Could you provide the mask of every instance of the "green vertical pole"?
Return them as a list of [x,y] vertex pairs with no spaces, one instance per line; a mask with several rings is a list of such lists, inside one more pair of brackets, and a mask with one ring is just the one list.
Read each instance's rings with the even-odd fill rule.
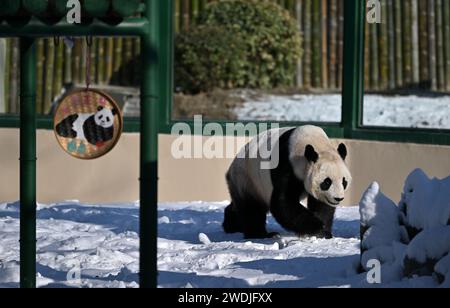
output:
[[352,138],[352,132],[362,124],[362,114],[364,70],[364,43],[365,21],[365,10],[366,0],[356,0],[352,1],[344,1],[344,60],[342,95],[342,121],[344,129],[344,138]]
[[36,97],[36,48],[35,40],[31,38],[20,38],[21,69],[20,104],[20,284],[22,288],[36,288],[36,109],[35,105]]
[[145,15],[149,22],[148,35],[141,36],[142,60],[143,65],[141,91],[141,118],[140,181],[140,288],[157,288],[157,218],[158,168],[157,164],[158,154],[158,134],[160,110],[169,99],[172,90],[168,81],[171,75],[171,68],[172,64],[170,52],[166,52],[171,43],[172,34],[171,30],[172,0],[161,1],[157,0],[146,0],[146,8]]

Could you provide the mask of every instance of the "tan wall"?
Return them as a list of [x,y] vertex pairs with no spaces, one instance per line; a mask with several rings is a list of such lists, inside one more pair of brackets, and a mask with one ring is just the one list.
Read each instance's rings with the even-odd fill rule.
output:
[[[73,200],[102,203],[136,201],[139,197],[138,185],[139,159],[139,134],[124,134],[116,148],[109,155],[94,161],[83,161],[72,158],[62,151],[57,144],[52,131],[40,130],[38,134],[38,201],[45,203]],[[347,204],[357,204],[363,192],[372,181],[378,181],[388,196],[398,201],[405,178],[413,169],[420,167],[433,177],[445,177],[450,175],[450,147],[358,141],[345,141],[350,149],[349,163],[354,179],[354,184],[348,195]],[[224,175],[231,161],[226,159],[192,159],[176,160],[171,157],[171,146],[174,136],[160,135],[159,167],[160,171],[159,196],[161,201],[220,201],[229,199],[225,183]],[[18,200],[19,177],[18,144],[19,133],[17,129],[0,129],[0,202]]]

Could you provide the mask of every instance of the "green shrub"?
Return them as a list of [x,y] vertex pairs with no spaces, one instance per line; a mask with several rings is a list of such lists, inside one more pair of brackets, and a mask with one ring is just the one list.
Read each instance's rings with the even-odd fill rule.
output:
[[175,79],[176,86],[181,88],[184,92],[193,93],[212,91],[215,87],[224,89],[244,86],[245,64],[246,54],[245,45],[241,35],[230,32],[223,28],[212,26],[199,26],[178,35],[175,42]]
[[[223,0],[210,3],[200,16],[199,23],[205,25],[220,27],[232,33],[239,33],[244,39],[247,52],[247,57],[244,64],[245,70],[243,85],[247,87],[263,88],[292,85],[294,79],[297,63],[301,55],[301,37],[295,20],[289,12],[272,1],[264,0]],[[227,45],[222,48],[229,48]]]
[[238,87],[259,88],[266,88],[292,85],[295,75],[297,63],[301,55],[301,41],[300,34],[295,21],[288,12],[272,1],[264,0],[220,0],[209,4],[201,14],[198,21],[199,26],[192,28],[188,31],[177,36],[175,47],[175,68],[176,86],[181,88],[185,92],[196,93],[202,91],[210,91],[215,88],[234,88]]

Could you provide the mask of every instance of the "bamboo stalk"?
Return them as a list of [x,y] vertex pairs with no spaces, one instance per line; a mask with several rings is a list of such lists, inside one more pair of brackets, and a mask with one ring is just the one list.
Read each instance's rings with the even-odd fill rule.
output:
[[[60,95],[63,83],[64,58],[64,44],[62,41],[58,41],[56,46],[55,44],[55,57],[54,76],[54,80],[52,88],[52,97],[54,98]],[[47,112],[50,110],[46,110],[43,112]]]
[[183,11],[182,9],[183,26],[183,30],[186,31],[189,29],[190,23],[190,17],[189,13],[190,11],[190,2],[188,1],[183,1],[183,7],[182,5]]
[[378,42],[378,28],[377,24],[371,24],[369,25],[370,37],[370,59],[371,67],[370,65],[371,74],[370,79],[371,89],[376,90],[379,88],[379,65]]
[[[298,88],[303,88],[303,64],[304,44],[304,39],[302,39],[302,48],[303,52],[297,64],[296,82]],[[297,0],[295,10],[296,8],[296,15],[297,23],[300,33],[304,34],[303,33],[303,27],[302,23],[303,19],[302,17],[303,11],[302,9],[303,5],[302,0]]]
[[106,68],[105,61],[105,48],[104,43],[105,45],[105,39],[103,38],[98,38],[97,41],[97,69],[96,74],[97,78],[97,82],[100,86],[101,85],[105,83],[105,66]]
[[444,59],[443,36],[442,7],[442,0],[436,0],[435,4],[436,4],[435,11],[436,9],[436,38],[437,60],[437,74],[438,90],[444,90],[445,88]]
[[387,8],[387,4],[384,0],[381,4],[381,14],[382,22],[378,26],[379,34],[378,38],[379,52],[380,78],[380,82],[379,87],[384,90],[388,87],[389,81],[389,60],[388,37]]
[[290,12],[293,17],[297,16],[296,15],[295,12],[296,14],[296,2],[298,1],[294,0],[287,0],[287,8],[289,12]]
[[[370,28],[370,24],[366,23],[364,36],[365,35],[364,56],[364,83],[365,89],[370,90],[371,90],[371,64],[370,51],[371,43]],[[367,12],[367,7],[366,9],[366,14]]]
[[393,0],[387,0],[387,16],[388,28],[389,62],[389,88],[394,89],[396,85],[395,76],[396,76],[395,65],[395,32],[394,28],[395,24],[394,19],[394,5]]
[[174,11],[175,9],[174,16],[174,27],[175,33],[179,33],[181,29],[181,22],[180,24],[181,16],[180,18],[181,12],[181,1],[184,1],[182,0],[175,0]]
[[133,79],[132,77],[133,71],[131,67],[132,63],[133,55],[133,39],[128,37],[126,39],[125,37],[124,56],[124,65],[122,77],[122,84],[125,85],[131,85]]
[[430,65],[429,60],[429,49],[428,26],[428,7],[426,1],[418,1],[420,11],[419,18],[419,41],[420,55],[419,53],[420,61],[420,81],[422,86],[425,86],[430,80],[430,74],[429,69]]
[[11,57],[12,43],[10,38],[7,38],[6,41],[5,63],[5,72],[4,70],[5,78],[5,84],[4,88],[5,94],[4,92],[5,100],[5,108],[4,112],[6,113],[10,113],[10,106],[9,106],[11,91],[10,92],[11,84],[11,77],[10,79],[11,73]]
[[312,86],[315,88],[320,88],[322,85],[322,64],[321,55],[322,57],[321,48],[322,41],[321,38],[321,17],[320,19],[321,11],[321,2],[318,0],[314,0],[312,4],[312,28],[313,26],[312,33]]
[[2,38],[0,38],[0,114],[2,114],[6,112],[6,105],[5,86],[5,79],[9,78],[5,75],[6,56],[5,58],[6,52],[6,39]]
[[404,80],[407,86],[410,86],[412,82],[412,51],[411,53],[412,45],[411,40],[412,36],[411,27],[411,0],[403,0],[403,37],[402,35],[403,41],[403,74]]
[[139,84],[141,77],[141,67],[140,63],[141,49],[141,42],[140,38],[135,38],[133,41],[134,44],[133,49],[133,70],[134,68],[133,75],[133,85],[139,85]]
[[196,24],[199,12],[199,1],[197,0],[191,0],[191,6],[192,18],[191,23],[195,25]]
[[429,12],[428,21],[428,29],[429,33],[428,37],[429,41],[429,69],[431,84],[431,90],[437,90],[436,59],[436,30],[435,25],[436,27],[435,18],[435,0],[428,0],[428,14]]
[[[99,82],[97,74],[97,67],[99,60],[97,57],[98,50],[97,52],[98,43],[99,39],[93,36],[92,40],[92,44],[90,48],[90,55],[86,53],[86,56],[90,57],[90,66],[88,69],[87,64],[88,64],[86,60],[84,62],[84,71],[88,70],[90,75],[89,77],[90,79],[91,84],[98,84]],[[85,81],[87,77],[85,73],[84,78]],[[87,42],[85,42],[86,46],[86,49],[87,47]]]
[[111,36],[106,39],[106,45],[105,66],[105,79],[106,83],[110,83],[113,74],[114,48],[114,40]]
[[420,81],[420,70],[419,65],[420,67],[419,54],[419,21],[418,14],[419,16],[418,7],[418,0],[411,0],[411,19],[412,27],[411,25],[412,33],[412,80],[413,84],[417,86]]
[[328,48],[327,44],[328,38],[328,33],[327,21],[328,17],[327,6],[327,0],[322,0],[321,3],[321,36],[322,40],[321,41],[321,63],[322,75],[321,73],[322,81],[322,88],[328,88]]
[[343,74],[343,54],[344,46],[343,48],[344,34],[344,0],[338,0],[338,29],[339,27],[338,34],[338,42],[337,53],[338,65],[337,86],[338,88],[342,88]]
[[82,57],[82,52],[83,54],[82,47],[82,39],[76,37],[75,41],[73,53],[72,58],[72,80],[76,83],[81,83],[82,77],[81,69]]
[[303,68],[304,68],[303,72],[303,76],[304,88],[307,89],[311,88],[312,83],[311,80],[311,65],[312,61],[311,42],[311,8],[312,0],[304,0],[303,23],[304,21],[304,38],[303,36],[304,44],[304,49],[303,64],[304,62]]
[[72,62],[71,64],[72,58],[72,48],[64,44],[64,56],[65,54],[64,63],[64,82],[65,84],[69,84],[73,82],[72,75]]
[[44,101],[44,105],[43,112],[44,114],[50,110],[53,98],[53,89],[54,73],[53,69],[55,65],[55,47],[53,39],[46,39],[46,47],[47,45],[46,54],[45,77],[45,84]]
[[115,40],[114,45],[114,54],[113,75],[113,81],[116,85],[120,83],[120,71],[122,64],[122,54],[123,42],[123,38],[118,37],[118,38],[113,39]]
[[[86,83],[87,63],[87,57],[90,55],[88,55],[86,39],[82,38],[84,39],[80,39],[81,41],[81,48],[82,46],[80,60],[81,61],[80,72],[80,83],[84,85]],[[93,37],[92,41],[92,45],[93,45],[94,39]]]
[[443,11],[444,15],[443,22],[444,20],[445,37],[444,41],[445,57],[446,87],[445,86],[446,91],[450,91],[450,2],[448,1],[443,1],[444,6],[444,10]]
[[395,49],[396,57],[395,56],[396,62],[396,83],[397,87],[402,87],[404,83],[403,78],[403,58],[402,35],[402,5],[401,7],[402,0],[395,0],[394,6],[395,12],[395,37],[396,45]]
[[10,75],[11,79],[10,88],[10,93],[9,112],[16,115],[19,111],[19,80],[20,76],[19,63],[20,56],[19,49],[19,39],[15,38],[12,39],[11,62],[11,66]]
[[330,0],[329,7],[329,13],[330,11],[329,20],[329,27],[330,31],[329,36],[329,87],[333,89],[337,89],[337,58],[336,60],[337,47],[338,27],[337,22],[338,18],[337,0]]
[[43,114],[44,112],[43,98],[44,80],[45,75],[44,72],[45,56],[44,58],[45,43],[44,39],[39,39],[37,42],[37,47],[36,56],[37,60],[36,67],[36,112],[39,114]]

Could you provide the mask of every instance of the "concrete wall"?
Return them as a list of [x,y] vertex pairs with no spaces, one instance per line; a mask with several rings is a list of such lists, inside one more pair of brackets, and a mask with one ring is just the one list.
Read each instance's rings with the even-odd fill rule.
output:
[[[103,203],[136,201],[139,197],[138,185],[139,169],[139,134],[124,134],[116,148],[106,156],[94,161],[83,161],[72,158],[62,151],[58,145],[52,131],[40,130],[38,134],[38,201],[44,203],[56,202],[66,200],[79,200],[83,202]],[[446,177],[450,175],[450,147],[359,141],[345,141],[349,149],[349,165],[355,182],[347,197],[347,205],[356,205],[360,199],[361,195],[372,181],[378,181],[386,194],[397,202],[399,199],[405,178],[415,168],[422,168],[432,177]],[[221,201],[229,198],[224,179],[224,175],[232,160],[226,159],[191,159],[175,160],[171,154],[171,147],[174,136],[161,135],[159,139],[160,145],[159,160],[160,178],[159,187],[160,201]],[[19,131],[15,129],[0,129],[0,202],[19,200],[19,145]],[[235,140],[230,137],[226,140]]]

